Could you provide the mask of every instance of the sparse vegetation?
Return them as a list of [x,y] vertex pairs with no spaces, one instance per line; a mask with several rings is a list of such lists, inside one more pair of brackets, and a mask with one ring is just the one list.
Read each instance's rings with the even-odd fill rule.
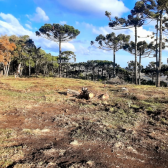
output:
[[[86,160],[84,168],[91,157],[95,166],[100,168],[99,164],[105,165],[110,168],[110,161],[115,155],[117,164],[123,163],[115,152],[121,152],[122,157],[131,157],[126,161],[131,164],[133,163],[132,156],[134,150],[137,151],[136,159],[142,158],[145,162],[137,162],[144,166],[149,162],[152,166],[156,165],[155,158],[160,157],[160,164],[168,164],[167,158],[168,153],[167,142],[167,129],[168,125],[167,104],[160,102],[168,99],[166,98],[167,92],[167,88],[162,88],[162,94],[153,86],[144,85],[140,86],[134,85],[121,85],[117,86],[106,83],[106,87],[100,82],[96,82],[79,79],[51,78],[26,78],[18,79],[10,78],[1,78],[0,102],[1,108],[0,118],[1,122],[0,131],[0,159],[1,157],[0,167],[39,166],[46,167],[50,162],[59,167],[67,165],[60,159],[66,158],[71,164],[72,158],[71,148],[74,147],[73,154],[75,157],[75,162],[81,164],[82,159]],[[81,90],[82,86],[93,92],[96,97],[89,100],[81,99],[63,94],[68,89]],[[96,96],[106,92],[110,95],[109,99],[105,100],[101,100]],[[123,87],[127,87],[129,93],[125,95],[123,91],[117,92]],[[102,153],[102,149],[113,151],[108,153],[109,158],[105,157],[106,153]],[[127,153],[127,144],[132,147],[128,148],[133,152]],[[149,149],[146,148],[150,142],[151,145]],[[97,159],[101,152],[102,158]],[[157,150],[160,154],[157,153],[155,144],[157,144]],[[97,153],[93,152],[96,147]],[[89,150],[88,154],[84,149]],[[154,93],[155,98],[151,98]],[[64,151],[61,155],[60,150]],[[50,158],[51,154],[53,159]],[[70,142],[76,142],[75,144]]]
[[[1,22],[3,32],[10,29],[14,32],[13,25],[17,26],[18,31],[27,32],[38,44],[37,45],[28,35],[18,36],[14,35],[8,36],[0,36],[0,168],[37,168],[41,167],[54,168],[110,168],[115,167],[164,168],[168,168],[168,92],[166,79],[161,80],[161,75],[168,76],[168,66],[162,63],[162,50],[166,48],[168,40],[162,37],[168,34],[168,20],[167,16],[168,12],[168,4],[167,0],[138,0],[129,15],[123,18],[114,17],[113,13],[105,11],[105,15],[109,18],[109,25],[113,30],[126,29],[131,29],[116,36],[114,32],[105,35],[104,33],[110,31],[105,27],[97,28],[91,24],[76,22],[76,26],[92,29],[94,33],[102,31],[95,39],[98,43],[100,49],[107,51],[113,50],[113,61],[101,60],[87,60],[87,62],[80,62],[76,63],[76,54],[72,51],[60,51],[69,48],[79,53],[89,59],[88,55],[97,51],[85,46],[89,39],[77,39],[73,43],[66,45],[62,45],[63,42],[67,42],[76,38],[81,32],[72,26],[67,25],[63,20],[59,23],[45,23],[35,32],[36,36],[40,36],[59,44],[59,56],[54,56],[50,53],[45,52],[49,49],[52,53],[56,53],[54,43],[49,43],[40,39],[36,40],[30,30],[26,30],[13,15],[1,13],[0,16],[4,21]],[[26,16],[30,21],[22,22],[26,27],[33,30],[38,29],[30,26],[39,21],[47,21],[50,19],[41,8],[37,7],[34,16],[27,12]],[[153,42],[140,41],[139,30],[144,34],[153,29],[144,32],[140,27],[150,21],[157,21],[156,32],[146,37],[155,38]],[[116,63],[115,54],[121,49],[135,55],[135,60],[127,62],[129,66],[122,68]],[[88,17],[90,12],[95,13],[101,23],[101,14],[98,13],[99,7],[91,10],[93,3],[85,13]],[[152,58],[155,57],[156,61],[149,62],[145,69],[141,64],[141,59],[146,57]],[[122,5],[122,10],[117,14],[128,11],[125,5],[117,0],[117,6]],[[67,16],[62,9],[54,14],[60,16]],[[130,42],[131,36],[125,33],[134,34],[131,30],[135,31],[135,40]],[[47,46],[45,51],[38,46],[40,43]],[[66,7],[67,11],[73,10],[73,16],[75,11],[71,4],[71,9]],[[74,47],[75,42],[79,44],[77,51]],[[82,2],[82,7],[90,2]],[[95,58],[100,59],[98,52]],[[82,35],[91,36],[87,32]],[[52,8],[49,3],[45,6]],[[14,9],[20,9],[15,5]],[[59,5],[63,7],[66,3]],[[139,55],[139,62],[136,60]],[[104,3],[102,7],[107,7]],[[93,40],[90,45],[94,45]],[[21,18],[22,15],[17,15]]]

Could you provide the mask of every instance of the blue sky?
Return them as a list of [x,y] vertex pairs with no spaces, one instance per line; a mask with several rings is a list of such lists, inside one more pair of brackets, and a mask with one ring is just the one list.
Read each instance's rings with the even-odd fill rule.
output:
[[[125,17],[130,13],[130,11],[134,6],[136,0],[98,0],[100,1],[94,0],[43,0],[0,0],[1,11],[0,12],[0,35],[12,35],[14,34],[19,36],[22,35],[29,35],[35,42],[36,46],[41,47],[48,53],[50,53],[53,55],[58,56],[58,52],[59,48],[57,43],[36,36],[35,33],[38,29],[46,23],[54,24],[52,23],[66,24],[72,26],[80,31],[80,34],[75,39],[71,41],[66,43],[62,43],[62,51],[68,51],[66,50],[74,51],[76,55],[77,62],[84,62],[88,60],[106,60],[113,61],[113,51],[104,51],[96,48],[90,45],[90,40],[94,41],[96,37],[100,34],[106,35],[112,32],[118,34],[122,33],[123,34],[131,35],[131,40],[135,41],[134,40],[134,29],[117,30],[117,31],[112,30],[108,25],[109,21],[105,14],[105,10],[111,12],[112,16]],[[121,50],[116,53],[116,63],[122,67],[126,67],[129,60],[134,60],[134,56],[122,50]],[[138,35],[143,37],[149,35],[154,31],[154,27],[155,23],[152,22],[146,26],[138,28]],[[142,58],[142,65],[146,66],[151,61],[155,61],[155,58]],[[162,63],[167,64],[167,55],[168,51],[163,51]],[[147,42],[152,41],[148,37]],[[145,40],[143,39],[139,39],[138,41]]]

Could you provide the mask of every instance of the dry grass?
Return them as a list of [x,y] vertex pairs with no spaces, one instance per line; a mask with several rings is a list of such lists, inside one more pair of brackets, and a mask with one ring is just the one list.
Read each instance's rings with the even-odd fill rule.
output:
[[[68,151],[70,156],[72,147],[78,153],[84,153],[93,159],[86,159],[86,165],[95,165],[100,159],[103,165],[110,160],[102,153],[103,149],[98,149],[102,156],[102,158],[95,157],[97,148],[98,142],[112,144],[118,142],[127,143],[131,140],[131,136],[135,135],[140,137],[145,135],[147,131],[143,131],[142,126],[146,123],[145,127],[149,127],[148,122],[155,123],[158,128],[166,129],[168,124],[166,109],[167,111],[168,93],[168,88],[157,88],[153,86],[122,85],[118,86],[107,84],[105,88],[103,83],[77,79],[55,78],[16,78],[11,77],[7,78],[0,78],[0,122],[2,123],[0,126],[0,158],[2,158],[0,162],[0,167],[7,167],[16,162],[14,167],[31,167],[30,160],[26,163],[20,164],[19,161],[26,157],[23,148],[27,149],[25,144],[29,145],[30,149],[36,149],[39,145],[44,150],[43,154],[48,157],[53,153],[60,158]],[[60,94],[68,89],[77,90],[81,90],[82,87],[86,87],[97,96],[90,100],[85,100]],[[150,144],[155,144],[157,141],[157,135],[161,136],[161,133],[150,132],[149,137],[153,137]],[[166,151],[168,149],[164,145],[168,145],[166,141],[166,137],[163,132],[161,137],[158,141],[165,142],[162,148]],[[130,130],[133,132],[130,136],[123,132],[118,134],[119,127],[125,130]],[[110,96],[107,100],[101,100],[96,97],[101,94],[107,94]],[[32,166],[41,166],[46,167],[45,162],[39,160],[38,163],[32,163]],[[104,148],[113,161],[114,160],[113,155],[108,148]],[[130,152],[134,153],[136,149],[130,146],[126,149]],[[76,165],[83,167],[83,164],[76,162],[70,166],[72,167]],[[122,92],[122,87],[127,87],[128,91],[127,93]],[[59,148],[54,147],[54,142],[56,138]],[[55,166],[56,163],[49,161],[48,165]],[[91,153],[83,150],[89,146]],[[48,143],[52,143],[51,147],[43,147]],[[66,142],[61,142],[63,137]],[[93,141],[96,145],[91,145]],[[67,138],[68,137],[71,133],[71,137]],[[81,150],[77,151],[78,147]],[[96,167],[101,167],[101,164]],[[105,158],[103,162],[103,156]]]

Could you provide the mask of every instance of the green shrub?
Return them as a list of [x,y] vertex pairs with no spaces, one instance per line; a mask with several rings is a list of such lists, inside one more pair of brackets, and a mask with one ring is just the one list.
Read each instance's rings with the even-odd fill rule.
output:
[[142,86],[143,85],[155,85],[155,82],[154,82],[150,80],[148,81],[144,79],[141,81]]
[[167,87],[167,83],[163,81],[160,81],[160,86],[165,87]]

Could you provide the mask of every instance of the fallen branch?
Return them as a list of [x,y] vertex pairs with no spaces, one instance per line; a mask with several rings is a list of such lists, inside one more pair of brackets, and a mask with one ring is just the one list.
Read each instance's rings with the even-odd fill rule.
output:
[[81,93],[75,90],[68,89],[67,91],[67,95],[79,96],[80,94]]

